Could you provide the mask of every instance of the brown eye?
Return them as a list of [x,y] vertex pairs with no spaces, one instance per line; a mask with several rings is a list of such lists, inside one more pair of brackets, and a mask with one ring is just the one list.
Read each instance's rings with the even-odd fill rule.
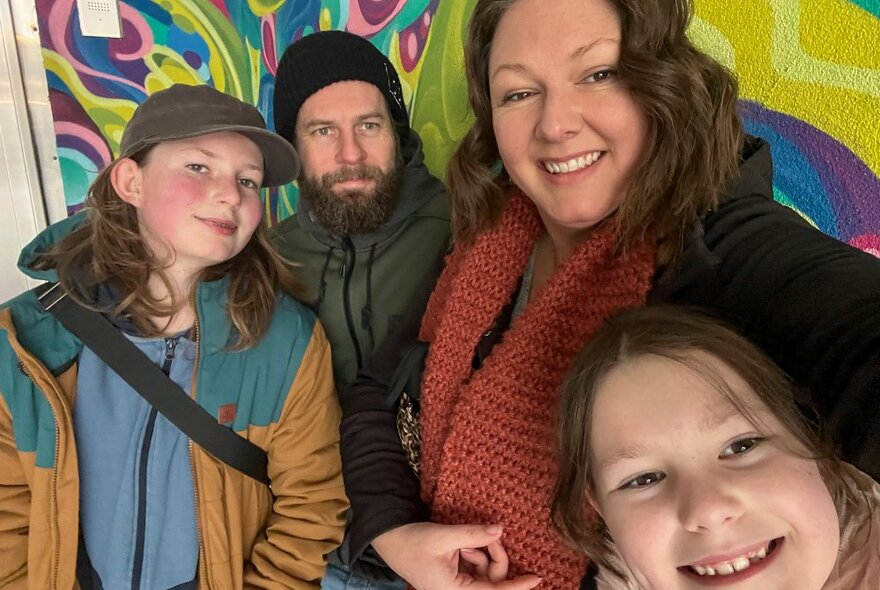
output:
[[530,97],[533,93],[526,91],[517,92],[511,93],[503,97],[502,104],[505,103],[519,102],[526,99]]
[[616,71],[612,69],[605,69],[607,70],[602,70],[589,75],[584,80],[585,83],[592,84],[599,83],[607,81],[611,79],[616,76]]
[[649,473],[644,473],[624,483],[621,487],[621,489],[638,489],[648,487],[664,479],[665,478],[665,474],[658,472],[647,472]]
[[722,457],[729,457],[737,455],[741,455],[747,453],[756,447],[759,443],[763,441],[764,439],[757,437],[749,437],[747,438],[740,439],[732,443],[723,449],[720,455]]

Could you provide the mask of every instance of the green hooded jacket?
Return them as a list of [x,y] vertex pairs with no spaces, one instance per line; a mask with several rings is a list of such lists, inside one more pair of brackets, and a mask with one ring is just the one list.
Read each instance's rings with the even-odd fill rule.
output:
[[402,147],[404,164],[400,201],[388,221],[375,232],[346,236],[331,235],[312,218],[307,202],[299,200],[297,213],[283,221],[273,229],[272,236],[282,255],[297,264],[294,271],[307,288],[310,298],[326,331],[332,350],[334,375],[338,390],[343,391],[352,383],[357,372],[368,361],[409,307],[436,279],[450,243],[450,215],[445,186],[426,169],[420,138],[412,130]]

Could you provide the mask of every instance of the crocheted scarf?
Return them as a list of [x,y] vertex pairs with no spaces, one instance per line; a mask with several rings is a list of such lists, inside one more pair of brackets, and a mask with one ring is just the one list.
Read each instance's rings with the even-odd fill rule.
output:
[[648,239],[622,253],[614,253],[615,231],[612,223],[603,224],[560,266],[511,325],[479,370],[473,371],[474,348],[516,292],[533,248],[544,230],[534,205],[521,194],[512,194],[495,228],[481,234],[468,248],[459,248],[450,255],[424,316],[420,338],[431,343],[423,379],[420,416],[422,444],[421,491],[436,523],[501,523],[505,529],[502,539],[511,560],[511,574],[533,573],[543,577],[542,588],[576,589],[586,570],[587,559],[567,546],[550,526],[550,498],[558,470],[556,455],[555,416],[559,388],[574,356],[594,334],[605,317],[617,310],[644,304],[652,283],[656,246]]

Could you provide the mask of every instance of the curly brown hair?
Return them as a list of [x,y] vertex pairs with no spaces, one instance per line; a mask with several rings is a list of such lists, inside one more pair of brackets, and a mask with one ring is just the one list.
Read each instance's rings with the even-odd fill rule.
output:
[[[148,289],[148,279],[153,276],[160,278],[168,292],[173,292],[167,271],[149,249],[140,233],[136,209],[121,199],[113,187],[111,180],[112,169],[122,160],[117,158],[101,171],[89,189],[86,202],[87,220],[37,259],[35,267],[41,269],[55,268],[60,282],[72,297],[82,305],[95,307],[89,294],[96,283],[112,282],[124,297],[110,313],[128,314],[141,334],[151,337],[164,333],[150,318],[170,318],[193,298],[194,290],[185,301],[174,303],[155,298]],[[246,349],[256,344],[269,328],[279,291],[300,298],[303,289],[288,267],[289,263],[278,254],[269,240],[267,228],[261,223],[246,246],[233,258],[203,270],[193,285],[193,291],[198,282],[216,280],[228,274],[229,280],[227,312],[237,334],[232,350]],[[130,155],[130,159],[143,167],[154,145]]]
[[[619,15],[622,36],[618,74],[647,118],[647,149],[616,214],[621,223],[621,245],[625,247],[649,228],[661,239],[661,260],[673,259],[682,247],[692,223],[716,206],[723,185],[735,175],[744,138],[736,111],[738,91],[735,77],[716,61],[698,50],[685,35],[693,9],[689,0],[608,0]],[[499,152],[493,130],[488,71],[489,57],[497,26],[507,10],[519,0],[478,0],[471,18],[465,50],[465,71],[468,84],[468,99],[476,119],[451,158],[447,175],[453,214],[453,227],[456,239],[466,243],[497,220],[512,184],[505,170],[498,170]]]
[[739,375],[797,443],[790,451],[794,454],[815,460],[832,497],[843,527],[850,506],[858,505],[860,493],[857,484],[819,432],[817,425],[805,419],[797,405],[794,386],[786,374],[752,343],[718,320],[686,307],[656,305],[627,310],[610,317],[590,342],[575,359],[563,387],[558,416],[558,434],[560,471],[552,500],[553,527],[573,546],[584,552],[600,566],[619,577],[623,576],[610,534],[604,522],[589,506],[595,492],[592,455],[589,442],[595,396],[605,378],[615,369],[646,355],[661,357],[681,364],[710,385],[752,423],[760,433],[766,428],[745,401],[738,396],[717,370],[700,355],[706,355],[721,362]]

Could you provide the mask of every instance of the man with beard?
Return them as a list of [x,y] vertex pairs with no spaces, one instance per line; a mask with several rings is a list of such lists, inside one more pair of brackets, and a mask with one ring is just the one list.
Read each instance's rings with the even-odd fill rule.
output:
[[[449,210],[444,185],[425,168],[420,138],[409,126],[399,78],[391,62],[367,40],[347,32],[329,31],[305,36],[287,48],[278,65],[274,96],[275,130],[294,144],[301,159],[297,212],[274,228],[273,237],[282,255],[297,265],[296,271],[313,295],[313,302],[331,344],[336,385],[342,394],[412,305],[423,309],[449,245]],[[403,581],[378,583],[380,567],[369,573],[372,581],[351,573],[345,566],[347,550],[346,545],[331,555],[323,590],[404,588]]]

